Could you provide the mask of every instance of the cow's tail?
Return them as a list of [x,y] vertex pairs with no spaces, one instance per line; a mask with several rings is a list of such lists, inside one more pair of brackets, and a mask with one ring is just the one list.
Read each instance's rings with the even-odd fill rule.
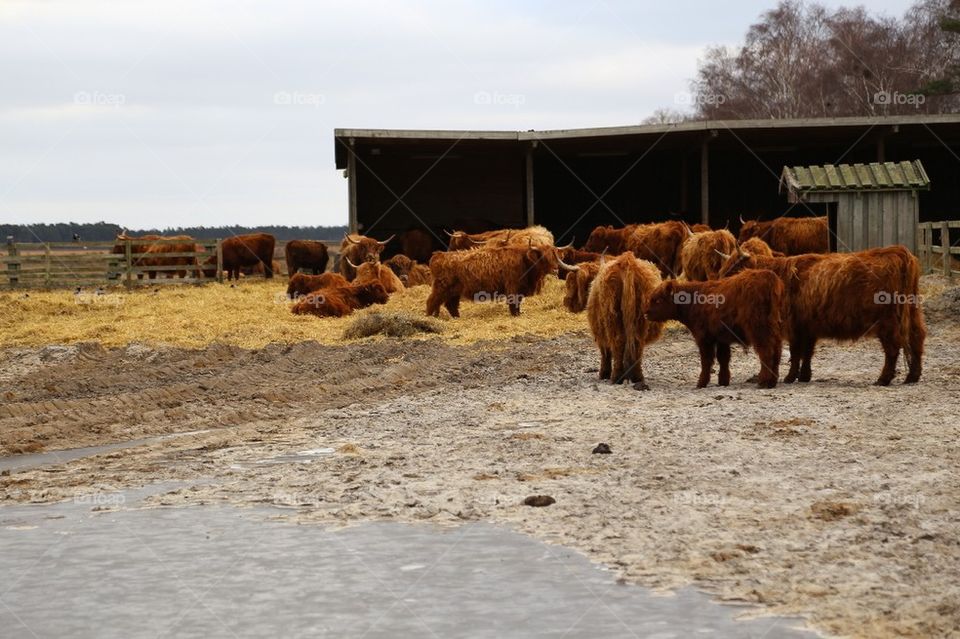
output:
[[896,300],[901,341],[909,369],[908,380],[915,381],[919,378],[926,331],[925,322],[923,316],[919,291],[919,279],[920,275],[919,260],[904,249],[905,257],[904,263],[901,273],[901,299]]
[[641,341],[645,336],[639,332],[642,318],[639,314],[641,310],[637,296],[638,283],[637,278],[637,270],[632,262],[629,268],[622,269],[620,304],[620,312],[623,323],[624,339],[624,376],[627,377],[633,374],[633,368],[639,364],[639,352]]

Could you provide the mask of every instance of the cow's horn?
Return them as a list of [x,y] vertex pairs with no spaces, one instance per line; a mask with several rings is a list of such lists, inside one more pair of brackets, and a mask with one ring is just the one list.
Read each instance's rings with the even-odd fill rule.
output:
[[743,218],[741,213],[739,216],[739,217],[741,224],[745,224],[746,222]]
[[360,244],[360,241],[352,239],[352,238],[348,233],[346,236],[345,234],[345,239],[349,242],[353,244]]
[[692,230],[689,225],[685,222],[683,223],[688,233],[688,237],[693,237],[694,235],[693,231]]
[[384,246],[388,243],[394,238],[396,234],[393,234],[387,239],[383,241],[377,241],[378,245]]
[[447,234],[450,238],[459,236],[460,231],[457,231],[453,233],[450,232],[445,229],[443,229],[444,233]]
[[729,228],[729,218],[727,218],[724,228],[724,230],[728,230]]
[[356,268],[360,268],[359,267],[358,265],[353,263],[347,256],[344,256],[344,260],[352,267],[356,269]]
[[481,245],[486,244],[486,240],[477,240],[471,237],[467,238],[474,244]]
[[570,265],[566,263],[557,256],[558,265],[568,271],[579,271],[581,266],[575,265]]
[[722,252],[717,249],[715,249],[715,252],[726,260],[730,258],[730,255],[726,254]]
[[574,246],[575,238],[575,236],[568,245],[557,247],[557,250],[564,250],[572,248]]

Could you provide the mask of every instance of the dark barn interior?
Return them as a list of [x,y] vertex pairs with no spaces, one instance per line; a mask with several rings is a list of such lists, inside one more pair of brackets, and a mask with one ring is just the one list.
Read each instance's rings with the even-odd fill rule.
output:
[[793,216],[825,214],[829,205],[790,204],[779,183],[782,166],[911,160],[920,159],[931,180],[931,189],[920,194],[920,222],[956,218],[960,187],[960,115],[712,122],[551,131],[419,131],[336,129],[335,134],[336,166],[348,175],[351,229],[380,238],[412,228],[428,228],[440,242],[444,229],[480,230],[541,224],[552,230],[559,243],[584,240],[596,225],[683,219],[738,230],[740,217],[770,219],[786,213]]

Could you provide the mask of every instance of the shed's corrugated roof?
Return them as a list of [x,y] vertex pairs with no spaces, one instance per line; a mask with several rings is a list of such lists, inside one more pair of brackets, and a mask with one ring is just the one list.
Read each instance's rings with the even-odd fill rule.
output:
[[784,167],[781,178],[781,190],[784,184],[793,192],[818,192],[872,190],[922,190],[929,189],[930,181],[920,161],[911,161],[858,164],[823,165]]

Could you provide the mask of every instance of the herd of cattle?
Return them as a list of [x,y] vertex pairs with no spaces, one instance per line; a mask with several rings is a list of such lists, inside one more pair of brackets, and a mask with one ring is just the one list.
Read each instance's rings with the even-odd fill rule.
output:
[[[632,382],[637,389],[647,389],[642,368],[643,347],[660,337],[663,321],[676,320],[688,327],[697,343],[702,367],[697,387],[708,385],[715,359],[719,364],[718,384],[729,385],[731,346],[752,346],[761,364],[756,380],[763,389],[777,385],[783,340],[789,342],[791,359],[784,382],[811,381],[811,359],[818,339],[853,341],[870,335],[879,339],[886,357],[877,385],[888,385],[894,377],[901,348],[908,366],[905,384],[919,381],[926,330],[920,302],[918,261],[905,247],[895,246],[852,253],[830,253],[827,217],[744,222],[738,238],[727,230],[675,221],[595,228],[582,248],[555,245],[552,233],[541,226],[474,233],[452,232],[446,251],[429,251],[431,238],[421,230],[399,236],[400,252],[381,263],[381,254],[394,237],[382,241],[351,233],[342,241],[337,272],[325,272],[330,258],[323,242],[303,240],[287,242],[285,251],[293,313],[343,317],[362,307],[386,303],[391,295],[412,286],[431,285],[425,313],[438,317],[442,306],[456,319],[461,300],[503,300],[512,315],[519,315],[522,299],[539,293],[548,273],[565,279],[564,307],[575,313],[584,311],[600,353],[600,377],[615,383]],[[269,279],[278,265],[273,262],[274,238],[267,234],[249,234],[222,241],[222,267],[229,277],[259,266]],[[199,264],[181,263],[208,278],[216,274],[216,257]],[[182,237],[184,244],[155,245],[172,254],[194,248],[191,238]],[[118,242],[116,253],[126,249]]]

